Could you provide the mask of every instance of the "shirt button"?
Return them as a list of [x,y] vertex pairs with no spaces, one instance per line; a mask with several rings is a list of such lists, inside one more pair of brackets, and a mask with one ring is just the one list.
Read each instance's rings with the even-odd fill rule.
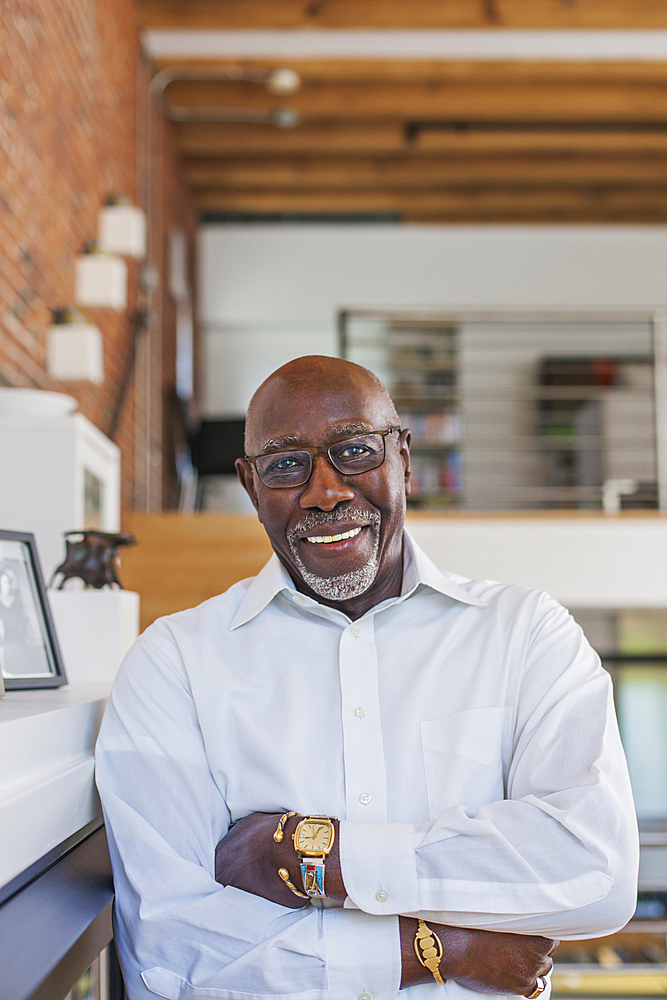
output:
[[358,706],[354,711],[355,716],[359,717],[357,718],[362,718],[366,716],[366,710],[362,707],[364,706]]
[[303,597],[299,594],[298,593],[293,595],[293,598],[294,602],[299,603],[303,603]]
[[361,629],[355,626],[351,629],[352,634],[355,638],[359,638],[361,635]]
[[389,896],[388,892],[382,889],[375,893],[375,897],[377,901],[382,903],[387,901]]
[[371,994],[367,992],[363,992],[358,995],[358,996],[357,1000],[371,1000]]
[[366,805],[371,802],[372,796],[368,793],[363,793],[359,796],[359,800],[361,804]]

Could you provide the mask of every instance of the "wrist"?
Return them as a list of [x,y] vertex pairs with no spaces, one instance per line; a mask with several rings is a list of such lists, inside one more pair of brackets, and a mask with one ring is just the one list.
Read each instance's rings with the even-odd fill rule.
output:
[[340,862],[340,841],[339,837],[340,823],[339,819],[333,819],[335,833],[335,837],[333,846],[327,861],[326,880],[326,884],[325,888],[327,897],[342,902],[347,898],[347,892],[343,880]]
[[433,982],[433,976],[418,962],[414,948],[414,942],[418,927],[418,920],[414,918],[400,915],[399,920],[399,929],[401,949],[401,959],[402,965],[400,989]]
[[[321,894],[313,890],[319,878],[325,897],[343,902],[347,896],[340,869],[339,838],[340,821],[336,818],[296,814],[284,823],[284,837],[283,842],[290,858],[284,862],[289,871],[294,873],[294,881],[300,890],[315,898]],[[329,849],[324,848],[321,853],[316,846],[313,851],[312,835],[313,831],[309,828],[311,818],[315,825],[319,818],[333,829]],[[300,837],[298,829],[303,820],[306,828]],[[304,871],[308,880],[308,887],[304,887]],[[297,849],[303,843],[302,850]]]

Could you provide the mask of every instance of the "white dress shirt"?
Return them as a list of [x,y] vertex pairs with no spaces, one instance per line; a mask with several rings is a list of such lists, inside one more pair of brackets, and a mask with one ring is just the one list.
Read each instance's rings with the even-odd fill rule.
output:
[[[376,606],[356,621],[299,593],[275,555],[256,578],[245,580],[198,607],[156,621],[130,649],[115,684],[97,746],[97,778],[105,813],[115,877],[117,943],[131,1000],[254,1000],[279,997],[294,1000],[392,1000],[400,989],[399,913],[449,924],[577,939],[610,933],[624,925],[634,911],[638,849],[631,792],[614,714],[609,677],[568,612],[545,593],[441,573],[406,534],[402,594]],[[231,823],[254,811],[280,812],[287,810],[340,817],[340,858],[348,898],[343,907],[290,909],[214,881],[214,850]],[[400,991],[403,1000],[435,997],[436,985],[427,984]],[[438,990],[461,1000],[476,994],[450,981]]]

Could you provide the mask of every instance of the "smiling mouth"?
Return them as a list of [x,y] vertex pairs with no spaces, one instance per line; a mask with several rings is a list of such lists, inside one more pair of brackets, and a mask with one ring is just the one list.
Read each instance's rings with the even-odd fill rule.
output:
[[309,536],[303,540],[313,544],[330,544],[354,537],[360,533],[362,529],[361,527],[357,527],[344,532],[331,535]]

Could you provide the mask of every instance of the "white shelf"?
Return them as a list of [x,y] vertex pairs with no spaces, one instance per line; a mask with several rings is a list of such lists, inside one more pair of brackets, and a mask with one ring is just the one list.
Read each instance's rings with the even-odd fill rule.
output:
[[54,848],[102,814],[94,782],[94,746],[109,691],[109,685],[69,685],[59,688],[7,692],[0,703],[0,886],[5,885]]

